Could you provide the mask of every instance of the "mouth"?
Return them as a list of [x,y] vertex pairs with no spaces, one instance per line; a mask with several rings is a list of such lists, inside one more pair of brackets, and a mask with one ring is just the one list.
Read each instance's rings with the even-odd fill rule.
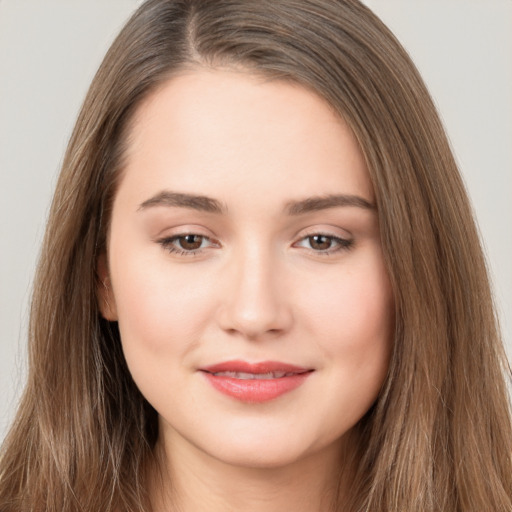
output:
[[257,363],[250,363],[243,361],[228,361],[218,364],[205,367],[200,369],[206,379],[215,389],[223,394],[242,402],[251,403],[259,403],[272,400],[301,386],[313,372],[313,369],[301,367],[280,362],[268,361]]
[[216,372],[212,373],[213,376],[220,377],[228,377],[236,379],[245,380],[254,380],[252,379],[261,380],[275,379],[293,376],[298,374],[298,373],[278,371],[273,372],[259,373],[233,372],[235,371],[225,371],[223,372]]

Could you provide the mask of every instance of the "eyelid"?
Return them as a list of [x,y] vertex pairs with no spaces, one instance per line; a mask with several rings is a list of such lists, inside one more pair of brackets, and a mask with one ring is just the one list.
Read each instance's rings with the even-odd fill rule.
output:
[[[212,237],[193,230],[185,230],[180,232],[161,237],[155,240],[162,248],[172,254],[191,257],[200,255],[204,250],[211,247],[216,248],[220,247],[220,243]],[[188,250],[172,245],[178,240],[188,236],[197,236],[209,242],[209,247],[200,247],[196,249]]]
[[210,238],[214,238],[214,236],[210,229],[206,228],[202,224],[188,223],[176,223],[176,225],[168,224],[166,224],[152,234],[153,241],[158,241],[159,239],[170,238],[174,236],[184,236],[193,234]]
[[[221,247],[220,242],[213,237],[205,234],[202,228],[187,227],[186,229],[180,229],[180,231],[156,238],[153,242],[157,243],[164,249],[171,254],[177,254],[181,256],[197,256],[207,249]],[[318,226],[308,228],[308,229],[295,237],[292,247],[304,249],[312,254],[317,255],[329,256],[339,252],[348,250],[352,248],[354,244],[354,238],[350,235],[347,237],[343,235],[333,233],[331,229],[323,229]],[[333,246],[325,249],[316,249],[313,247],[306,247],[301,244],[316,236],[325,237],[331,241]],[[178,246],[176,242],[189,236],[201,237],[201,243],[199,247],[194,249],[188,249]],[[207,242],[207,247],[202,247],[205,241]]]
[[[354,244],[354,240],[352,236],[347,237],[337,234],[332,233],[330,230],[319,228],[312,228],[301,234],[297,241],[292,244],[293,247],[300,248],[304,248],[314,255],[329,256],[342,251],[347,251],[353,248]],[[330,248],[323,250],[316,250],[312,248],[308,248],[298,245],[300,243],[315,236],[322,236],[330,239],[336,242],[337,246],[334,248]]]

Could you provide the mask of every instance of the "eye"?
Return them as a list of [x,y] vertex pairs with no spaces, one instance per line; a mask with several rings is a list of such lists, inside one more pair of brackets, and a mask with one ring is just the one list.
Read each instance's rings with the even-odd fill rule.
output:
[[297,246],[312,250],[316,253],[328,255],[343,250],[347,250],[353,246],[353,240],[345,239],[331,235],[319,233],[316,233],[303,238],[294,245]]
[[176,238],[176,242],[180,248],[186,251],[192,251],[201,248],[206,238],[200,235],[188,234],[189,235],[180,236]]
[[206,237],[207,236],[191,233],[186,233],[162,239],[158,241],[161,246],[171,253],[183,255],[196,255],[204,249],[215,245],[210,238]]

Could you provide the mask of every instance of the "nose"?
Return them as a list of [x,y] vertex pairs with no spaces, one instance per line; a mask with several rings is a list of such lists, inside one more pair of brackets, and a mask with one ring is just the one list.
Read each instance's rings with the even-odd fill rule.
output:
[[220,293],[222,298],[218,316],[219,325],[225,332],[254,340],[278,337],[289,330],[293,322],[292,308],[289,294],[285,287],[285,282],[282,270],[270,253],[253,246],[252,248],[237,255],[227,266],[224,276],[223,289]]

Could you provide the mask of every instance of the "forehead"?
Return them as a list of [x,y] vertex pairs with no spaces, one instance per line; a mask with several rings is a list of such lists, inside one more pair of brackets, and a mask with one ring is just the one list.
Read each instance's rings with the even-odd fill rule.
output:
[[348,126],[321,97],[294,83],[265,79],[251,74],[229,70],[199,70],[185,72],[170,79],[148,97],[139,107],[131,124],[122,187],[128,187],[141,198],[166,188],[185,193],[198,193],[229,201],[235,192],[237,196],[258,196],[282,200],[285,193],[294,197],[337,193],[356,194],[373,201],[373,190],[363,157],[354,135]]

